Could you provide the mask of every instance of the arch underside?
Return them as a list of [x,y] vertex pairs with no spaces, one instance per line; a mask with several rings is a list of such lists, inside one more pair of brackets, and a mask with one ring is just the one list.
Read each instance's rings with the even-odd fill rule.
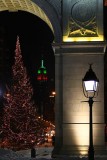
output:
[[51,28],[52,32],[54,32],[53,29],[52,25],[46,14],[44,13],[42,9],[33,2],[30,0],[0,0],[0,11],[4,11],[7,10],[11,12],[15,12],[19,10],[25,11],[31,13],[35,15],[47,23],[50,28]]

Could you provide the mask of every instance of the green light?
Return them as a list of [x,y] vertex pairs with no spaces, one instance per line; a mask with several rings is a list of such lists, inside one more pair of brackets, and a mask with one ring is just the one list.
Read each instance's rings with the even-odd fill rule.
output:
[[38,70],[38,74],[42,73],[41,72],[41,70]]
[[43,71],[45,75],[47,72],[46,70]]

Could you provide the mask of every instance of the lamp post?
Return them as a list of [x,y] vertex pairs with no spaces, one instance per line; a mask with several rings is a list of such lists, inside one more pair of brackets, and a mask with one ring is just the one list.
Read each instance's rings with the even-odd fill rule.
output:
[[92,66],[90,63],[90,67],[89,69],[86,73],[83,79],[82,80],[83,92],[86,98],[88,98],[88,101],[87,101],[89,104],[90,111],[89,112],[89,145],[88,156],[88,160],[94,160],[94,153],[93,138],[93,128],[92,113],[92,107],[94,102],[93,99],[94,98],[98,95],[98,86],[99,82],[98,78],[97,78],[95,73],[93,71],[91,66]]

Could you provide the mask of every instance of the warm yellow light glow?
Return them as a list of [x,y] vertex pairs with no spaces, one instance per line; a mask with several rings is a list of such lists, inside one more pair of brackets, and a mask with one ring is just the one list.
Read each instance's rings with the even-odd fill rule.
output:
[[55,97],[56,93],[55,91],[52,91],[51,95],[48,97]]
[[74,131],[74,133],[76,137],[77,144],[82,146],[87,145],[89,145],[89,125],[87,124],[78,124],[78,126],[77,130]]
[[86,149],[85,151],[86,147],[83,147],[83,151],[80,151],[81,157],[82,159],[82,156],[87,155],[87,151]]
[[[63,119],[65,124],[63,126],[63,138],[64,136],[63,143],[65,145],[71,145],[76,146],[76,149],[81,156],[87,155],[88,154],[89,142],[89,106],[88,102],[84,103],[81,102],[85,100],[84,94],[83,96],[82,91],[83,90],[81,90],[77,92],[76,93],[77,89],[73,88],[75,86],[77,86],[76,80],[73,84],[71,81],[71,84],[73,87],[66,92],[64,92],[65,101],[64,102],[65,107],[63,107]],[[93,143],[95,144],[99,144],[98,139],[100,139],[99,141],[101,140],[99,136],[100,132],[102,132],[99,128],[99,131],[96,124],[93,124]],[[98,104],[94,103],[93,108],[93,123],[96,123],[100,121],[100,117],[98,116],[98,112],[100,105],[98,107]],[[96,110],[96,106],[97,104],[97,108]],[[70,122],[67,124],[65,123]],[[96,119],[97,117],[97,121]]]
[[[82,100],[84,100],[84,95],[81,94],[81,92],[72,92],[72,90],[69,90],[69,93],[67,95],[63,95],[66,97],[64,103],[65,103],[67,107],[65,107],[63,114],[64,122],[70,122],[70,124],[65,124],[63,127],[63,137],[66,137],[63,140],[64,145],[71,145],[71,144],[75,146],[78,151],[78,153],[82,156],[87,155],[88,151],[89,141],[89,106],[88,102],[86,103],[81,103]],[[95,119],[95,113],[93,110],[93,122]],[[71,81],[71,86],[75,86],[76,82],[72,83]],[[96,131],[98,130],[94,129],[94,134],[97,135]],[[96,143],[96,141],[94,138],[94,142]],[[66,138],[67,137],[69,138]]]
[[69,38],[68,36],[63,36],[63,42],[72,42],[85,41],[104,41],[104,37],[100,35],[98,36],[100,37],[73,37]]
[[55,90],[54,92],[53,90],[52,95],[54,95],[55,97],[56,93]]

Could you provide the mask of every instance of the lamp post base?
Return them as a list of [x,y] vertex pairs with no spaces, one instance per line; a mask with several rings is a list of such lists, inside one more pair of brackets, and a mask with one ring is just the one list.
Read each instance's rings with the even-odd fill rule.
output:
[[94,148],[93,147],[89,147],[88,154],[88,160],[94,160]]

